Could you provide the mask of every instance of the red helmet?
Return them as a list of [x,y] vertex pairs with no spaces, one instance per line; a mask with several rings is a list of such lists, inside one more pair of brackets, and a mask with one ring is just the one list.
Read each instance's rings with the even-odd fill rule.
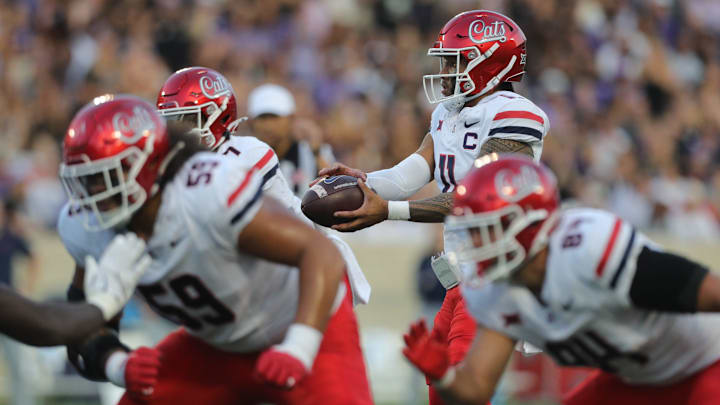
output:
[[471,282],[490,282],[508,277],[546,245],[548,232],[554,223],[559,205],[559,195],[554,176],[548,168],[522,155],[506,155],[500,158],[494,153],[478,159],[473,170],[467,175],[455,191],[453,208],[445,223],[446,246],[451,262],[474,271],[465,272]]
[[156,111],[151,104],[137,97],[128,95],[105,95],[96,98],[80,110],[72,120],[64,138],[63,157],[59,174],[73,207],[82,208],[85,213],[85,227],[89,230],[105,229],[126,223],[135,211],[141,207],[148,197],[157,191],[156,182],[168,156],[169,142],[165,120]]
[[[468,63],[465,71],[427,75],[422,78],[426,95],[431,104],[452,99],[462,101],[461,106],[465,102],[482,95],[493,89],[502,82],[520,81],[524,73],[526,58],[526,37],[518,25],[508,17],[499,13],[485,10],[475,10],[458,14],[444,25],[433,47],[428,50],[428,55],[441,57],[452,56],[456,57],[456,69],[460,69],[462,56]],[[455,78],[454,93],[448,96],[441,94],[441,82],[442,78]]]
[[212,150],[218,148],[245,118],[238,119],[236,98],[231,85],[225,77],[216,71],[205,67],[189,67],[177,71],[170,76],[162,87],[157,98],[157,107],[162,115],[169,119],[187,120],[194,124],[200,132],[201,141]]

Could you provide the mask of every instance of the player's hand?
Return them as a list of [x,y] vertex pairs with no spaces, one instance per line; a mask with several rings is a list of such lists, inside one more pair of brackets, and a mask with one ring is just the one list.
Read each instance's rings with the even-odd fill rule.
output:
[[439,381],[443,379],[451,368],[449,357],[448,348],[446,344],[437,338],[433,337],[429,334],[424,321],[422,319],[411,325],[410,330],[403,336],[405,341],[406,347],[402,350],[405,357],[423,373],[432,380]]
[[362,171],[357,169],[351,168],[341,163],[335,162],[330,167],[321,169],[318,173],[318,177],[309,184],[309,187],[311,187],[323,179],[329,176],[346,175],[358,178],[366,182],[367,178],[366,173]]
[[352,219],[348,222],[331,226],[334,229],[343,232],[350,232],[360,230],[388,219],[388,202],[381,197],[366,185],[365,181],[358,179],[358,185],[364,193],[364,201],[361,207],[353,211],[335,211],[334,217]]
[[156,349],[145,347],[140,347],[130,353],[125,368],[125,385],[128,395],[137,400],[143,402],[150,399],[154,391],[155,385],[157,384],[160,365],[160,352]]
[[152,260],[149,255],[145,252],[146,246],[145,242],[133,233],[129,233],[116,236],[105,250],[98,264],[90,255],[86,259],[85,266],[84,289],[86,296],[86,301],[98,307],[102,312],[105,320],[110,320],[122,309],[131,296],[139,279],[151,264]]
[[300,360],[288,353],[279,351],[274,348],[270,348],[261,354],[256,365],[256,375],[264,382],[282,389],[291,389],[301,380],[306,376],[309,372]]

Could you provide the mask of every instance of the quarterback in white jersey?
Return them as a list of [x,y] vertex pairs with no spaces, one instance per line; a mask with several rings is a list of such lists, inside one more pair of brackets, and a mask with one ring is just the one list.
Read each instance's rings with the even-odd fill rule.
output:
[[[545,113],[527,98],[513,92],[512,82],[520,81],[525,71],[526,57],[526,38],[520,27],[509,18],[499,13],[485,10],[475,10],[458,14],[446,23],[428,54],[440,60],[440,73],[423,76],[426,95],[431,103],[439,103],[432,115],[429,130],[417,151],[392,168],[368,173],[337,163],[319,172],[319,176],[352,175],[368,182],[358,181],[365,194],[365,202],[358,210],[334,213],[348,222],[332,226],[336,230],[349,232],[362,229],[388,219],[421,222],[442,222],[452,206],[452,191],[472,168],[476,158],[493,153],[523,153],[539,162],[544,138],[549,132],[549,120]],[[451,350],[453,363],[459,362],[468,350],[476,327],[465,307],[457,285],[459,281],[438,262],[433,262],[433,269],[447,291],[442,307],[435,319],[433,333],[446,341]],[[435,178],[440,194],[421,200],[405,201]],[[430,405],[438,405],[443,402],[430,390]]]
[[[292,404],[331,403],[371,403],[350,295],[343,280],[345,263],[332,242],[288,212],[280,203],[262,198],[264,176],[258,174],[258,163],[200,151],[195,137],[178,129],[168,131],[163,120],[150,104],[131,96],[110,96],[86,106],[72,121],[65,140],[61,177],[77,210],[60,218],[60,233],[76,260],[103,249],[102,242],[120,226],[145,238],[153,261],[139,283],[139,290],[155,312],[184,327],[166,338],[155,348],[130,352],[114,338],[98,338],[91,356],[82,362],[95,378],[105,378],[128,389],[120,404],[142,403],[149,399],[158,404],[191,403],[222,404],[272,402]],[[336,352],[343,353],[343,366],[337,364]],[[95,231],[81,231],[78,225]]]
[[573,405],[600,404],[714,404],[720,402],[720,314],[708,313],[720,311],[720,280],[699,264],[665,251],[612,213],[586,208],[561,210],[554,177],[547,168],[521,156],[509,156],[488,163],[473,171],[457,188],[453,211],[445,223],[451,238],[449,255],[458,268],[467,269],[462,287],[466,305],[479,326],[476,342],[460,367],[451,366],[448,350],[424,329],[422,321],[413,325],[406,337],[405,356],[432,379],[446,399],[470,404],[489,400],[517,340],[525,340],[541,348],[560,365],[590,367],[600,370],[564,399],[564,403]]

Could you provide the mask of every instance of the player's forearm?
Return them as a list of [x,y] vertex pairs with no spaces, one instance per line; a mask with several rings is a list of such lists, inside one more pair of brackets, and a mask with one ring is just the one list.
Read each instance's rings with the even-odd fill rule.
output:
[[409,221],[420,222],[443,222],[445,218],[451,211],[453,204],[453,193],[443,193],[426,199],[409,201],[410,217]]
[[304,250],[298,266],[300,271],[300,286],[298,308],[295,321],[312,327],[320,331],[324,330],[330,316],[330,310],[337,294],[339,285],[343,278],[345,265],[342,256],[332,243],[326,237],[319,237],[317,243],[313,243]]
[[452,405],[468,405],[485,404],[489,402],[493,394],[493,389],[483,381],[473,377],[471,372],[463,365],[457,366],[453,382],[448,387],[441,387],[435,384],[435,388],[443,400],[445,404]]
[[29,300],[19,295],[8,288],[1,288],[0,293],[0,308],[5,308],[0,313],[0,332],[24,343],[35,346],[48,346],[68,344],[80,341],[92,332],[102,327],[104,323],[101,311],[97,308],[89,304],[49,303],[37,303]]

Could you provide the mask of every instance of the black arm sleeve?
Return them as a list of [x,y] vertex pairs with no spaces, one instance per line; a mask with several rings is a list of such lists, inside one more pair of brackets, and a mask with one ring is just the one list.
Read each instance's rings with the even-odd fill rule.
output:
[[105,363],[110,354],[118,350],[129,352],[129,348],[121,343],[115,331],[106,327],[99,333],[90,338],[84,343],[77,347],[77,354],[78,358],[83,360],[76,364],[73,363],[83,377],[95,381],[108,381],[105,372]]
[[709,271],[699,264],[680,256],[669,253],[656,251],[645,246],[638,257],[636,270],[630,290],[630,298],[634,306],[642,309],[671,312],[697,312],[697,302],[700,286]]
[[[67,353],[68,359],[83,377],[93,381],[107,381],[104,371],[105,361],[110,353],[117,350],[131,351],[127,347],[120,342],[116,333],[119,329],[119,321],[120,317],[118,316],[105,325],[106,327],[96,334],[89,338],[82,345],[71,345],[67,346]],[[84,291],[71,284],[67,291],[67,297],[69,302],[77,302],[85,300],[85,296]]]

